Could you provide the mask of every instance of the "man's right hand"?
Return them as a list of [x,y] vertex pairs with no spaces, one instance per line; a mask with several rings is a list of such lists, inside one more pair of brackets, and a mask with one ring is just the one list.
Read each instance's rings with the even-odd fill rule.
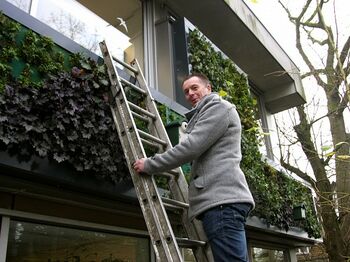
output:
[[133,165],[134,170],[138,173],[139,173],[139,174],[144,172],[144,165],[146,158],[143,158],[136,160]]

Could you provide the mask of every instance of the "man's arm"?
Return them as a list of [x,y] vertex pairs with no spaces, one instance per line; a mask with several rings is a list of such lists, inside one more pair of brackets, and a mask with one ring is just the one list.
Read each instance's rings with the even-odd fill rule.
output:
[[134,167],[137,172],[155,173],[166,171],[182,165],[191,161],[197,158],[219,139],[226,131],[229,123],[228,114],[229,109],[218,100],[211,103],[200,111],[203,111],[199,117],[191,133],[187,134],[186,138],[174,147],[162,153],[149,158],[143,158],[136,161],[135,160]]

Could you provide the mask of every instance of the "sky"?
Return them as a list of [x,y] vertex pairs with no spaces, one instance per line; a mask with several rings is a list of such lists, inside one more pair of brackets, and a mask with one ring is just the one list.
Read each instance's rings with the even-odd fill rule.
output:
[[[249,7],[254,13],[289,56],[299,68],[303,72],[307,71],[299,53],[295,46],[295,30],[294,25],[290,22],[284,9],[278,4],[278,0],[244,0]],[[327,21],[334,21],[334,15],[333,8],[337,9],[335,13],[338,21],[339,37],[345,40],[344,36],[348,36],[350,31],[350,0],[335,0],[335,6],[330,5],[326,15]],[[323,95],[323,92],[319,90],[314,80],[311,78],[303,80],[303,84],[306,95],[307,102],[313,104],[309,109],[309,116],[316,118],[326,113],[326,101]],[[319,148],[332,144],[329,131],[329,124],[326,118],[317,124],[313,131],[318,140]],[[295,162],[300,166],[302,170],[311,172],[299,145],[295,145],[293,149],[295,153]],[[286,126],[288,126],[292,133],[292,126],[298,122],[290,119],[291,111],[285,111],[276,115],[279,120],[283,119]],[[292,11],[300,7],[306,1],[296,0],[283,0]],[[348,111],[344,118],[349,132],[350,129],[350,115]],[[273,146],[277,147],[276,140],[276,130],[272,129],[270,132],[273,139]],[[309,49],[314,55],[314,59],[318,60],[315,46],[310,46]],[[289,119],[288,122],[284,120]]]
[[[295,32],[294,25],[289,20],[285,11],[278,2],[278,0],[243,0],[254,13],[281,46],[302,71],[307,70],[295,46]],[[344,36],[343,31],[349,36],[350,26],[350,0],[335,0],[336,15],[338,20],[340,36]],[[283,0],[291,10],[298,10],[305,1],[299,0]],[[326,19],[329,21],[334,19],[332,5],[326,5],[329,6]]]

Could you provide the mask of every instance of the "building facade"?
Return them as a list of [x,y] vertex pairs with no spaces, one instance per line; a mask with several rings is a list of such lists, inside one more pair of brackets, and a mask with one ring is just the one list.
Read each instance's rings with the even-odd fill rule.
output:
[[[271,126],[271,115],[304,103],[305,99],[297,67],[244,3],[240,0],[219,1],[149,0],[118,0],[114,1],[72,0],[59,1],[37,0],[10,1],[1,0],[0,5],[1,11],[7,16],[39,34],[50,37],[58,45],[72,53],[83,52],[97,61],[100,57],[98,43],[105,39],[112,48],[115,56],[129,62],[134,58],[138,59],[155,99],[181,115],[189,108],[182,94],[181,81],[190,70],[188,60],[187,42],[186,37],[189,31],[198,28],[214,46],[237,65],[240,71],[247,75],[252,94],[257,98],[262,129],[268,130]],[[87,177],[83,178],[70,168],[38,157],[33,157],[28,161],[21,161],[3,149],[0,153],[0,214],[1,220],[0,243],[0,262],[13,261],[155,261],[149,237],[131,182],[121,182],[116,185],[97,178]],[[267,224],[257,217],[250,217],[247,224],[249,254],[252,261],[296,261],[298,248],[313,245],[317,240],[307,237],[307,233],[297,228],[284,231]],[[272,140],[265,136],[264,155],[273,161]],[[188,250],[183,250],[186,261],[192,261]]]

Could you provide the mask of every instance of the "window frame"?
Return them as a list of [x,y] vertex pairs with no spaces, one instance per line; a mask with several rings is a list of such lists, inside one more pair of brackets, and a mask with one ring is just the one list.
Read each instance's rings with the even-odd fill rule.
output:
[[253,248],[259,248],[273,250],[282,251],[284,259],[283,257],[284,262],[291,262],[290,252],[290,248],[289,248],[285,246],[273,243],[268,243],[260,241],[250,241],[248,244],[248,251],[249,261],[253,261]]
[[149,247],[150,261],[155,262],[155,255],[153,251],[152,244],[147,231],[140,230],[107,225],[71,219],[36,214],[27,212],[11,210],[0,208],[1,225],[0,232],[0,262],[6,262],[6,256],[7,250],[10,225],[11,220],[50,225],[53,226],[69,228],[81,230],[93,231],[114,234],[129,236],[134,237],[139,237],[147,239],[149,243]]

